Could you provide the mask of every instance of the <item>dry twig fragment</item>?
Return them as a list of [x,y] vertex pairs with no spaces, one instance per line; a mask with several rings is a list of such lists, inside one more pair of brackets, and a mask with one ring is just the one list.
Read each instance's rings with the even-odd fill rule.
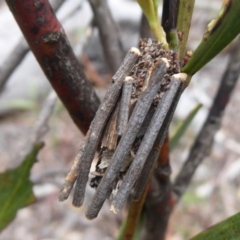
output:
[[119,113],[117,129],[118,136],[122,136],[122,135],[126,128],[128,123],[129,117],[130,106],[132,90],[133,80],[135,80],[131,77],[126,77],[124,81],[124,82],[121,99]]
[[83,204],[84,196],[87,180],[88,182],[88,175],[90,170],[91,164],[98,146],[100,142],[103,130],[110,115],[118,99],[122,86],[123,82],[125,78],[129,73],[140,55],[140,51],[136,48],[131,48],[130,50],[124,59],[122,64],[116,74],[114,75],[112,84],[105,95],[104,99],[97,112],[94,119],[91,124],[87,134],[88,136],[85,147],[80,160],[81,162],[78,175],[77,182],[74,194],[73,203],[74,206],[79,207]]

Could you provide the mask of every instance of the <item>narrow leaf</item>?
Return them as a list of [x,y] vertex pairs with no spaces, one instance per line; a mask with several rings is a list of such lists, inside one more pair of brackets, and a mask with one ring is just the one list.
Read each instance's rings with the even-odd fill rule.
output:
[[237,214],[213,226],[205,231],[202,232],[196,236],[191,239],[194,240],[239,240],[240,238],[240,213],[237,213]]
[[0,198],[0,231],[4,229],[14,218],[16,214],[19,209],[31,204],[35,202],[36,200],[32,190],[33,185],[29,179],[30,172],[31,168],[36,161],[36,157],[39,151],[43,146],[41,142],[40,144],[35,145],[31,152],[27,155],[25,159],[20,166],[14,169],[8,170],[0,175],[0,193],[1,191]]
[[202,41],[198,47],[189,61],[181,71],[193,76],[197,71],[198,71],[212,59],[230,43],[240,32],[240,19],[239,15],[240,11],[240,0],[224,0],[222,8],[217,18],[210,22],[204,35]]
[[177,128],[170,141],[170,149],[171,151],[176,147],[178,143],[181,138],[192,121],[202,106],[202,104],[198,104],[188,115],[184,121],[180,123],[180,124]]
[[180,35],[179,36],[180,41],[179,42],[179,58],[181,62],[186,52],[186,47],[189,33],[192,17],[193,12],[195,3],[195,0],[181,0],[180,2],[179,0],[179,5],[177,17],[177,31],[178,31]]

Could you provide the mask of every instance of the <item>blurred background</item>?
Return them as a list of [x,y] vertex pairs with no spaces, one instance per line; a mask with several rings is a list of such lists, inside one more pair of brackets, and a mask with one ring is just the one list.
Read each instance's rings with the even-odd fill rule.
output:
[[[126,210],[115,216],[109,209],[108,203],[105,204],[97,219],[92,221],[86,220],[84,216],[85,207],[78,209],[73,207],[70,199],[62,203],[58,202],[58,194],[67,173],[76,154],[83,137],[68,115],[62,104],[58,101],[49,123],[49,130],[44,137],[45,146],[40,152],[38,159],[31,172],[31,179],[34,183],[34,192],[38,200],[36,203],[19,211],[15,219],[0,235],[0,240],[51,240],[82,240],[90,240],[94,239],[111,240],[117,235],[119,226],[126,214]],[[178,240],[187,239],[208,227],[239,211],[240,201],[240,131],[239,123],[240,115],[240,84],[238,83],[225,112],[221,128],[216,135],[211,153],[197,171],[191,186],[175,209],[171,217],[167,236],[167,240]],[[5,87],[0,93],[0,173],[19,164],[18,155],[27,143],[32,128],[42,107],[43,103],[51,88],[31,52],[29,52],[18,67],[11,75]],[[104,59],[102,48],[98,36],[98,30],[92,26],[92,14],[90,6],[86,0],[65,0],[57,12],[57,16],[61,22],[76,54],[83,64],[86,74],[93,83],[98,96],[102,99],[111,80],[111,73]],[[202,107],[177,147],[171,154],[170,158],[173,171],[171,178],[175,177],[187,155],[196,135],[200,129],[208,112],[227,63],[230,46],[226,49],[194,76],[191,83],[182,96],[175,114],[170,134],[176,127],[198,103],[203,103]],[[109,0],[109,5],[114,19],[118,22],[125,51],[131,47],[138,46],[141,11],[136,1],[124,0]],[[187,49],[194,50],[201,40],[207,24],[216,16],[221,7],[222,0],[196,0],[191,29]],[[0,68],[4,63],[23,36],[4,1],[0,1]],[[88,187],[85,202],[89,201],[94,191]],[[161,2],[159,11],[161,14]]]

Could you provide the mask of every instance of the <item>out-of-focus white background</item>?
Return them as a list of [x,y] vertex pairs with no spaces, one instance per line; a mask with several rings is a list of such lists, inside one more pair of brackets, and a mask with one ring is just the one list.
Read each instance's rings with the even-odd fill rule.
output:
[[[19,211],[16,218],[0,235],[0,240],[39,240],[59,239],[70,240],[115,239],[121,220],[125,215],[125,210],[117,216],[110,212],[107,202],[96,220],[90,222],[84,218],[85,207],[76,210],[71,204],[71,199],[63,203],[58,203],[58,193],[65,176],[77,151],[79,145],[82,139],[82,135],[76,128],[63,107],[59,101],[49,124],[50,128],[44,139],[46,144],[32,170],[31,179],[35,183],[34,192],[38,199],[37,203]],[[198,170],[194,178],[194,182],[172,215],[168,232],[167,239],[176,240],[186,239],[192,236],[215,223],[239,211],[240,201],[240,134],[239,123],[240,115],[239,94],[240,86],[238,83],[226,111],[221,128],[216,135],[213,148],[210,155]],[[51,88],[32,54],[29,53],[10,78],[4,90],[0,95],[0,173],[18,164],[16,157],[25,144],[43,102]],[[202,102],[203,106],[177,148],[171,155],[171,160],[174,177],[187,156],[190,147],[205,118],[228,60],[228,49],[226,49],[194,76],[192,82],[182,96],[175,115],[174,123],[181,121],[198,103]],[[84,66],[89,69],[93,67],[99,73],[97,77],[108,82],[111,77],[103,57],[97,30],[94,29],[90,38],[88,26],[92,18],[92,13],[87,1],[83,0],[66,0],[57,14],[68,36],[76,54],[80,58],[82,53],[89,61],[85,61]],[[139,36],[138,32],[141,13],[136,1],[124,0],[108,0],[114,18],[119,24],[125,50],[137,45]],[[221,0],[196,0],[196,3],[188,45],[189,49],[194,50],[200,42],[206,26],[209,21],[216,16],[221,6]],[[20,31],[4,1],[0,1],[0,67],[2,65],[22,36]],[[96,87],[97,94],[102,98],[106,89]],[[87,191],[86,204],[92,196],[93,191],[89,187]]]

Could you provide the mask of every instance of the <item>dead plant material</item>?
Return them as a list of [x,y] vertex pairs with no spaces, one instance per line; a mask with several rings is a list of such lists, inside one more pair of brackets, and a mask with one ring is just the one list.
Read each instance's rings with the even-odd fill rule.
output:
[[[150,39],[141,39],[139,45],[140,54],[136,54],[137,50],[134,51],[135,57],[130,66],[123,63],[121,66],[125,71],[124,78],[121,78],[121,84],[119,81],[118,71],[109,90],[94,119],[89,130],[81,156],[77,165],[78,171],[77,182],[73,199],[73,204],[78,207],[82,205],[90,167],[95,154],[98,148],[100,148],[97,165],[93,174],[94,176],[90,182],[90,186],[96,189],[93,199],[87,210],[86,215],[87,219],[92,219],[97,216],[104,202],[108,198],[113,199],[112,210],[117,213],[120,210],[138,182],[143,168],[155,145],[162,141],[162,137],[158,136],[167,131],[170,122],[177,102],[180,95],[184,88],[185,74],[179,74],[179,65],[176,53],[171,50],[167,51],[162,48],[161,44]],[[155,158],[150,163],[149,171],[153,168]],[[114,88],[117,88],[118,94],[113,94]],[[149,172],[145,176],[145,183],[149,176]],[[114,101],[110,100],[112,95],[114,95]]]

